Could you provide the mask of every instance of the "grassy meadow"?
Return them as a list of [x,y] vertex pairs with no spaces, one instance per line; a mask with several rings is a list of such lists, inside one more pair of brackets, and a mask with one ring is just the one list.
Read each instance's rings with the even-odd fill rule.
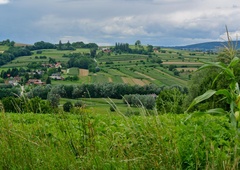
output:
[[142,116],[125,116],[119,112],[114,113],[106,112],[103,114],[95,113],[94,110],[84,109],[75,110],[75,114],[66,114],[59,112],[56,114],[14,114],[1,112],[0,118],[0,135],[1,139],[0,152],[0,169],[239,169],[239,163],[240,155],[239,140],[235,131],[230,126],[226,117],[213,117],[208,115],[185,121],[188,115],[179,115],[169,114],[165,115],[151,116],[144,110],[139,108]]

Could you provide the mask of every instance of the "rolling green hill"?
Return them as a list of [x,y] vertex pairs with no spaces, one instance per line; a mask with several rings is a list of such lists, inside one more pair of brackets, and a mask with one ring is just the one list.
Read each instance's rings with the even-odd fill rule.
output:
[[[214,61],[217,55],[216,53],[194,52],[183,50],[164,48],[158,51],[152,52],[150,55],[125,53],[105,53],[100,50],[97,50],[97,55],[95,61],[100,69],[100,71],[94,73],[84,69],[76,69],[70,72],[66,65],[69,59],[68,57],[62,57],[65,55],[75,53],[79,53],[86,54],[90,53],[90,49],[84,48],[78,48],[74,51],[70,50],[44,49],[41,50],[41,54],[37,54],[39,50],[33,51],[31,56],[24,56],[18,57],[6,64],[0,67],[0,71],[4,69],[5,70],[11,68],[28,68],[28,64],[34,63],[45,64],[49,62],[49,58],[55,59],[56,62],[60,62],[63,66],[62,71],[62,76],[65,78],[69,76],[78,76],[80,80],[72,82],[74,81],[53,80],[52,84],[72,84],[95,83],[104,83],[108,82],[117,83],[126,83],[132,85],[139,85],[143,86],[149,84],[155,84],[161,86],[170,86],[175,85],[186,86],[192,72],[202,65],[201,61]],[[7,50],[6,46],[0,46],[0,50]],[[40,56],[46,56],[45,58],[41,58]],[[136,47],[132,46],[130,47],[133,49]],[[146,45],[142,48],[146,49]]]

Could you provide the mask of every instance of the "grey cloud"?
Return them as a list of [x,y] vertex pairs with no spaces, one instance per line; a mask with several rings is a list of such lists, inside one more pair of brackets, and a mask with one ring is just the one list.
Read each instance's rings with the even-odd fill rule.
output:
[[187,0],[94,0],[13,0],[8,5],[0,6],[0,20],[1,18],[0,28],[3,35],[1,38],[12,38],[19,41],[28,41],[25,43],[32,43],[36,41],[41,40],[57,42],[61,39],[75,41],[79,39],[90,42],[97,42],[101,44],[109,44],[120,41],[130,42],[134,42],[138,39],[142,39],[142,43],[158,45],[177,45],[195,42],[201,42],[209,40],[218,40],[223,35],[225,24],[232,28],[231,32],[235,33],[240,31],[237,21],[240,19],[240,14],[238,9],[240,2],[233,0],[212,0],[210,4],[209,1],[205,0],[200,1],[196,0],[191,1]]

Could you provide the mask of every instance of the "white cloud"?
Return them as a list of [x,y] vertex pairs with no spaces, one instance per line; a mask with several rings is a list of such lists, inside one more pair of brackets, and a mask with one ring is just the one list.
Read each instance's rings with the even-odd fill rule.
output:
[[[231,32],[230,30],[228,33],[229,35],[232,40],[239,40],[240,32],[240,28],[239,30]],[[227,33],[226,32],[222,34],[219,36],[219,39],[226,41],[227,41]]]
[[7,0],[0,0],[0,5],[9,3],[11,1]]
[[[185,44],[195,42],[202,42],[210,40],[219,40],[225,31],[225,25],[227,25],[232,33],[240,31],[239,26],[240,15],[239,10],[240,4],[240,0],[211,0],[211,4],[208,0],[114,0],[51,0],[15,0],[9,5],[4,6],[0,10],[0,19],[7,27],[1,27],[4,35],[9,35],[13,37],[25,38],[29,37],[29,41],[33,41],[37,38],[47,38],[47,40],[53,40],[58,42],[59,40],[80,41],[106,43],[108,44],[120,41],[125,42],[134,42],[138,39],[147,44],[172,45]],[[0,0],[0,4],[10,2],[6,0]],[[30,34],[31,36],[25,36]]]

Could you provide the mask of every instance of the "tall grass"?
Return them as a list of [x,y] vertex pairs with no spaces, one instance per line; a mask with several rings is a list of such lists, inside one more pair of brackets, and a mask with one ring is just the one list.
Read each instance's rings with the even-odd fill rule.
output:
[[81,109],[75,111],[75,114],[67,114],[60,112],[56,114],[43,115],[39,114],[11,114],[2,112],[0,118],[0,169],[239,169],[239,141],[236,137],[235,131],[229,125],[227,118],[223,117],[217,118],[208,115],[198,118],[194,118],[183,123],[187,115],[174,115],[148,116],[147,110],[141,110],[141,116],[133,116],[127,117],[122,114],[117,114],[102,115],[89,113]]

